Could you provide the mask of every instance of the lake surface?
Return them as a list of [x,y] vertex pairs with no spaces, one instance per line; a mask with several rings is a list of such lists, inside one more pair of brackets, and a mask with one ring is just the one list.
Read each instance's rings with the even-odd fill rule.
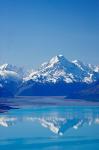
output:
[[23,97],[24,98],[4,99],[0,99],[0,150],[55,150],[89,150],[87,149],[94,150],[99,150],[99,103],[97,102],[90,102],[79,100],[76,101],[72,100],[66,100],[62,97],[29,97],[25,98]]

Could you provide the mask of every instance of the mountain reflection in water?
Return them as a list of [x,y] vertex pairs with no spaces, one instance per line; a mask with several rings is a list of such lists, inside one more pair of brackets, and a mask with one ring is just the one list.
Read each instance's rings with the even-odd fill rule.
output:
[[[53,108],[48,108],[48,110],[46,113],[47,108],[37,108],[30,111],[31,112],[28,116],[29,110],[30,109],[24,109],[20,111],[19,110],[13,110],[12,112],[12,115],[9,114],[9,115],[4,114],[0,115],[0,126],[6,127],[13,126],[20,122],[20,123],[24,122],[22,123],[30,122],[34,124],[35,123],[37,123],[41,125],[42,127],[47,128],[51,131],[56,134],[62,135],[68,130],[71,128],[72,128],[75,130],[76,130],[84,126],[85,124],[90,127],[90,126],[95,124],[99,125],[99,110],[97,106],[96,109],[90,108],[90,107],[86,109],[85,107],[79,108],[80,109],[68,107],[66,108],[64,107],[60,109],[60,107],[51,107]],[[16,113],[18,111],[20,112],[20,115]],[[25,112],[21,114],[21,111]],[[14,111],[16,112],[14,113],[13,113]],[[41,109],[41,113],[40,111]]]
[[67,150],[65,149],[72,150],[86,150],[90,149],[91,150],[96,149],[94,150],[99,150],[99,104],[94,102],[80,101],[65,101],[64,99],[60,98],[53,98],[48,97],[42,98],[41,97],[37,98],[33,97],[35,98],[29,98],[15,99],[1,100],[0,103],[0,113],[0,150],[35,150]]

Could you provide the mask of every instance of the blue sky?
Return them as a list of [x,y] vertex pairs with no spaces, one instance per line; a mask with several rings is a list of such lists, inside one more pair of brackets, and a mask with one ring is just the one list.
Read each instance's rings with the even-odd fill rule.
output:
[[70,60],[79,59],[87,63],[99,64],[99,0],[0,0],[0,64],[5,63],[10,63],[15,64],[20,66],[20,65],[28,67],[36,67],[42,63],[42,62],[47,60],[54,56],[54,55],[63,54],[66,58]]

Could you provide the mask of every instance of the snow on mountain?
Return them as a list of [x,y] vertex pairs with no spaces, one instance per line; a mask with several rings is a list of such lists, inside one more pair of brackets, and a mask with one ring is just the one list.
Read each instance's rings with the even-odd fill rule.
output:
[[22,78],[24,82],[26,82],[30,80],[37,82],[44,83],[50,82],[51,83],[56,83],[62,81],[66,83],[82,82],[89,83],[93,82],[99,79],[99,66],[93,66],[90,64],[85,64],[78,60],[70,61],[66,59],[63,55],[59,55],[52,58],[52,59],[47,62],[43,63],[39,68],[38,70],[34,71],[33,71],[26,77],[27,74],[25,70],[21,67],[19,67],[19,68],[13,65],[8,64],[4,64],[0,66],[0,77],[2,76],[3,78],[12,77],[15,79],[16,78]]
[[63,55],[60,55],[53,57],[50,61],[43,63],[38,70],[32,72],[28,77],[24,78],[24,81],[34,80],[33,81],[44,83],[47,82],[57,83],[55,82],[63,81],[67,83],[80,82],[84,82],[89,83],[97,80],[98,78],[99,80],[99,68],[95,67],[90,66],[92,65],[87,65],[78,60],[72,61],[71,62],[66,59]]
[[0,71],[2,71],[3,73],[3,71],[16,73],[17,74],[22,78],[26,76],[26,72],[24,68],[22,67],[18,67],[14,65],[8,64],[4,64],[0,66]]
[[24,68],[15,66],[10,64],[4,64],[0,66],[0,85],[2,85],[2,86],[0,86],[1,87],[3,86],[2,82],[3,83],[5,83],[14,82],[18,84],[20,82],[21,82],[26,75],[27,73]]
[[8,96],[12,95],[10,96],[14,95],[14,94],[22,82],[23,80],[23,75],[24,77],[23,73],[23,69],[21,68],[19,68],[13,65],[8,64],[4,64],[0,66],[0,96],[2,97],[10,95]]
[[19,73],[20,69],[19,69],[15,66],[8,64],[4,64],[0,66],[0,85],[1,83],[3,87],[3,84],[7,84],[7,83],[11,82],[20,83],[18,82],[22,80],[22,76],[20,75],[22,75],[20,71]]
[[94,69],[94,71],[99,73],[99,66],[95,66]]
[[[56,95],[57,93],[58,92],[63,90],[64,92],[59,95],[63,95],[65,91],[69,92],[70,94],[71,88],[71,87],[66,87],[67,83],[74,83],[78,83],[81,89],[82,87],[79,83],[84,83],[83,86],[84,86],[85,83],[91,83],[99,80],[99,66],[94,66],[90,64],[85,64],[78,60],[70,61],[66,59],[63,55],[59,55],[52,58],[52,59],[47,62],[43,63],[38,69],[39,70],[32,70],[27,76],[27,71],[23,70],[25,69],[21,67],[17,67],[13,65],[8,64],[4,64],[0,66],[0,96],[11,95],[15,95],[15,93],[16,93],[20,94],[21,92],[24,94],[33,95],[33,91],[35,96],[36,95],[39,93],[39,95],[44,94],[46,89],[46,94]],[[58,85],[57,91],[56,93],[51,91],[52,87],[51,85],[53,85],[53,89],[56,89],[56,85]],[[75,84],[76,85],[72,87],[76,87],[77,89],[77,85]],[[50,88],[49,86],[50,84]],[[42,87],[43,85],[43,89]],[[41,90],[41,94],[40,92]]]
[[9,79],[7,78],[11,79],[12,77],[13,81],[15,78],[16,80],[20,77],[19,76],[16,72],[10,71],[5,71],[7,70],[1,71],[0,69],[0,78],[5,79]]

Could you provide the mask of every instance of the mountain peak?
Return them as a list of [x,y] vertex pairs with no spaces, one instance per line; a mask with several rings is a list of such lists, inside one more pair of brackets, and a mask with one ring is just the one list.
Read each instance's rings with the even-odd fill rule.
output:
[[11,64],[6,63],[0,66],[0,70],[1,70],[4,71],[2,70],[10,71],[14,71],[18,68],[16,66]]
[[4,75],[5,71],[7,73],[8,72],[12,73],[11,72],[15,74],[20,74],[18,75],[22,77],[26,76],[27,73],[23,67],[18,67],[14,65],[6,63],[2,65],[0,65],[0,70]]
[[55,56],[58,60],[63,59],[67,59],[62,55],[60,54]]
[[9,64],[6,63],[0,66],[0,70],[5,70]]
[[50,60],[50,63],[55,63],[60,62],[58,61],[62,58],[60,57],[64,57],[62,55],[58,55],[54,57]]
[[56,64],[62,64],[63,65],[69,62],[63,55],[56,55],[56,56],[52,58],[49,62],[49,64],[53,65]]

